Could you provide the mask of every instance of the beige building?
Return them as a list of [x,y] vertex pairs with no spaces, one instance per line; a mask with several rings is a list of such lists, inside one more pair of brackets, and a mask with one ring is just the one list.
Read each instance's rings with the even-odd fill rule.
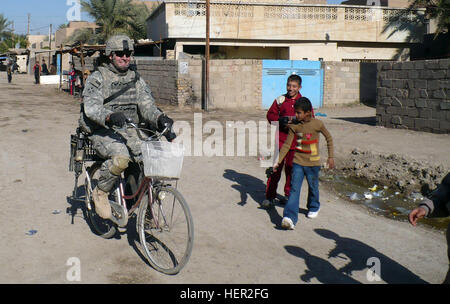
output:
[[[49,36],[48,34],[46,35],[27,35],[28,44],[28,48],[32,51],[40,50],[49,48]],[[52,34],[52,47],[54,46],[55,40],[55,36],[56,35]]]
[[[407,32],[397,33],[391,36],[387,33],[382,33],[384,24],[399,12],[399,8],[355,5],[326,5],[326,1],[293,0],[289,1],[269,0],[249,0],[243,1],[231,0],[211,3],[210,10],[210,41],[212,58],[271,59],[342,61],[377,60],[390,60],[399,48],[409,47],[405,42]],[[206,6],[204,1],[191,1],[167,0],[160,4],[147,20],[147,36],[156,42],[162,38],[166,41],[165,47],[167,51],[173,50],[176,59],[181,52],[192,53],[204,53],[206,20],[205,15]]]
[[61,47],[59,46],[64,45],[65,41],[77,30],[81,29],[88,28],[92,29],[94,31],[97,27],[98,26],[94,23],[96,22],[78,21],[70,21],[67,27],[57,30],[55,34],[55,38],[56,46]]

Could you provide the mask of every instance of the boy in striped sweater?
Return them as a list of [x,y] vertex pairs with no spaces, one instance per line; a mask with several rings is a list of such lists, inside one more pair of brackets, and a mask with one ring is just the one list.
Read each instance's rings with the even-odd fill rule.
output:
[[303,180],[306,177],[308,185],[308,196],[307,200],[308,218],[315,218],[320,210],[319,193],[319,181],[320,161],[319,144],[320,132],[324,135],[327,142],[328,155],[327,164],[330,169],[334,168],[333,142],[332,137],[322,121],[317,119],[312,116],[312,105],[309,99],[305,97],[301,97],[295,103],[294,107],[297,120],[301,122],[298,124],[288,124],[289,132],[286,140],[280,151],[278,163],[274,167],[275,172],[282,162],[289,150],[296,136],[297,136],[297,141],[293,163],[291,183],[291,189],[288,200],[284,209],[281,226],[285,229],[293,230],[298,220],[298,216],[300,192]]

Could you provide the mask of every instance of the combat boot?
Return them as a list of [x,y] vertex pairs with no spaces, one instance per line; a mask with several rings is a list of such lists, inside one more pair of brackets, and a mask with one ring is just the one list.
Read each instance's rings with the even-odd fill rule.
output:
[[105,219],[110,219],[112,216],[111,208],[108,197],[108,192],[103,191],[97,187],[96,187],[93,192],[93,198],[95,206],[96,213],[102,218]]

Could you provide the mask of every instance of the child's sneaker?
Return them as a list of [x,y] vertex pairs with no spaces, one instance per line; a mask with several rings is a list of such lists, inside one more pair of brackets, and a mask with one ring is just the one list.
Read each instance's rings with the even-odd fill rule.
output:
[[315,211],[309,211],[307,215],[308,218],[316,218],[318,216],[319,210]]
[[289,217],[285,217],[282,219],[281,226],[282,228],[288,230],[294,230],[294,226],[295,227],[292,221]]
[[262,202],[261,206],[264,208],[270,208],[274,206],[274,204],[273,200],[270,200],[266,199]]

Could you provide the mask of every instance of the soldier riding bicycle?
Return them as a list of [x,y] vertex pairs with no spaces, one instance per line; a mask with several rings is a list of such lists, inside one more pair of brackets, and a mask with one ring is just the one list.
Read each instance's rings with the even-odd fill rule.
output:
[[[133,158],[141,153],[140,148],[141,142],[135,129],[128,129],[124,132],[117,133],[112,127],[123,127],[126,123],[127,119],[136,124],[146,123],[156,130],[161,131],[173,125],[173,120],[156,107],[150,88],[135,70],[130,69],[131,57],[134,51],[134,42],[126,35],[115,35],[107,40],[105,53],[109,58],[109,63],[101,66],[87,78],[85,87],[82,94],[83,100],[82,109],[79,122],[81,130],[87,134],[97,155],[106,161],[101,164],[99,181],[93,192],[93,196],[97,214],[104,219],[111,219],[112,213],[108,198],[109,192],[113,189],[121,174],[127,168],[129,163]],[[166,137],[169,141],[175,139],[175,134],[171,133]]]

